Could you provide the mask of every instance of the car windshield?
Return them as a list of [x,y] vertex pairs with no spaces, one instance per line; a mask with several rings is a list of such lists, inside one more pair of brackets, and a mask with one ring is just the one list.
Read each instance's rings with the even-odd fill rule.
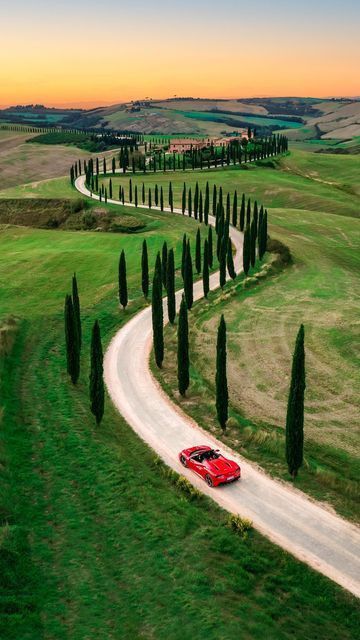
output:
[[205,460],[214,460],[219,458],[220,456],[221,455],[214,450],[208,450],[206,451],[200,452],[196,452],[193,456],[193,458],[199,462],[203,462]]

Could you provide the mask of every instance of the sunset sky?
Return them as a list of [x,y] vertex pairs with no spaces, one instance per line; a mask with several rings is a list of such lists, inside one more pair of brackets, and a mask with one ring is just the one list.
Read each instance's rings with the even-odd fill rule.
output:
[[241,0],[104,0],[63,0],[56,2],[49,0],[12,0],[1,13],[0,106],[39,102],[49,105],[92,106],[145,97],[161,98],[174,96],[239,97],[268,95],[349,96],[360,95],[360,0],[304,0],[297,2],[290,0],[255,0],[245,2]]

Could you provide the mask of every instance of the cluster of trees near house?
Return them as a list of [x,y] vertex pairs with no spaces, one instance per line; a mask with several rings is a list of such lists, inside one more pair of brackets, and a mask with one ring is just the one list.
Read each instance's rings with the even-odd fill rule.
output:
[[86,183],[93,192],[97,192],[96,183],[96,176],[116,173],[117,169],[125,173],[129,171],[133,173],[140,172],[146,173],[159,171],[163,172],[192,169],[218,168],[260,160],[275,156],[288,151],[288,140],[286,136],[280,135],[274,135],[267,138],[249,140],[244,147],[240,139],[233,141],[227,146],[216,147],[212,146],[207,149],[191,149],[183,154],[175,153],[170,154],[162,150],[142,154],[134,152],[138,149],[137,141],[130,145],[124,144],[121,148],[119,154],[110,161],[105,158],[81,162],[81,160],[76,161],[70,168],[70,178],[72,185],[77,177],[83,173],[86,175]]

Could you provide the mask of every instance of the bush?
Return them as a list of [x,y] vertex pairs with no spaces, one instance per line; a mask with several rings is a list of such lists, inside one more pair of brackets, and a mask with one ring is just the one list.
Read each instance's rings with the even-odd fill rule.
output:
[[253,524],[251,520],[246,518],[242,518],[239,514],[235,515],[233,514],[228,517],[227,524],[237,535],[239,535],[244,541],[247,537],[248,531],[252,529]]
[[94,215],[90,212],[86,212],[88,213],[84,213],[82,217],[82,222],[84,226],[85,229],[91,229],[94,225],[95,224],[97,219],[95,215]]
[[160,471],[163,476],[167,479],[178,489],[183,493],[191,500],[195,499],[199,499],[202,497],[202,493],[197,489],[183,476],[179,475],[164,463],[160,457],[157,456],[153,458],[153,463],[156,468]]

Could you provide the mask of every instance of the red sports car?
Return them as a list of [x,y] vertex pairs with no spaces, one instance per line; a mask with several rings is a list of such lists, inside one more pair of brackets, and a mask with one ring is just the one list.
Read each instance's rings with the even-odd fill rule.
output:
[[180,452],[179,457],[180,461],[184,467],[191,469],[205,480],[210,487],[214,487],[219,485],[237,480],[241,477],[241,469],[237,463],[226,458],[217,450],[215,450],[208,446],[198,446],[186,449]]

